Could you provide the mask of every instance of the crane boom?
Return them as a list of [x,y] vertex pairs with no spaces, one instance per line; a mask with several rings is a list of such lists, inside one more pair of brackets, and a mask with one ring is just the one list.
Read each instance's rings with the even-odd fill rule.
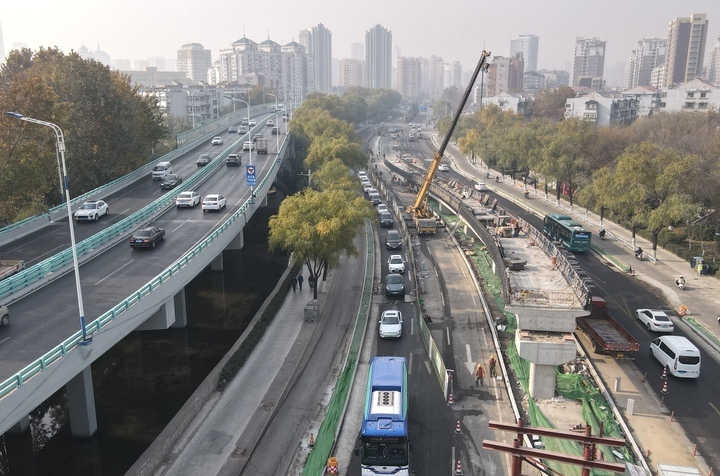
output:
[[450,127],[440,147],[434,155],[416,199],[415,204],[407,208],[407,212],[413,214],[417,227],[418,219],[427,219],[432,217],[432,213],[427,206],[427,196],[430,185],[440,163],[450,139],[459,120],[461,114],[471,92],[473,86],[481,70],[488,68],[487,59],[492,53],[483,50],[479,61],[462,98],[456,110]]

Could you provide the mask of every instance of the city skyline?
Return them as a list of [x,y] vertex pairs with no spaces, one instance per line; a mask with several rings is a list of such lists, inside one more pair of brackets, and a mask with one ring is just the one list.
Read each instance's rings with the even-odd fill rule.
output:
[[[596,37],[607,43],[605,69],[612,82],[618,82],[612,75],[626,79],[631,52],[644,37],[667,37],[669,23],[677,17],[687,17],[695,13],[705,13],[709,21],[707,43],[710,48],[720,34],[720,3],[715,0],[699,0],[690,5],[665,5],[659,8],[656,2],[641,0],[631,3],[607,0],[602,7],[579,7],[569,0],[545,1],[542,6],[528,0],[521,0],[510,5],[469,5],[460,7],[458,1],[438,12],[434,3],[419,3],[400,0],[391,4],[370,0],[341,10],[327,0],[319,0],[308,4],[279,0],[273,4],[251,4],[239,9],[228,1],[214,2],[212,9],[200,9],[188,1],[150,3],[137,1],[94,3],[81,0],[71,0],[61,3],[39,0],[39,5],[32,5],[3,2],[0,13],[6,53],[17,43],[22,43],[33,49],[56,46],[66,52],[85,46],[92,50],[99,48],[115,59],[136,60],[155,57],[176,58],[178,49],[188,43],[199,43],[211,51],[213,62],[218,59],[220,51],[244,36],[258,42],[270,39],[281,44],[298,41],[300,33],[321,23],[332,32],[332,57],[338,59],[351,58],[351,43],[364,43],[365,32],[378,24],[392,32],[393,44],[404,57],[442,57],[445,63],[460,62],[465,70],[472,70],[478,61],[481,50],[486,49],[498,56],[510,56],[511,40],[525,33],[539,37],[538,69],[568,70],[572,65],[576,37]],[[166,21],[167,25],[158,25],[158,18]],[[228,11],[239,12],[235,15],[221,14]],[[540,8],[545,20],[538,20]]]

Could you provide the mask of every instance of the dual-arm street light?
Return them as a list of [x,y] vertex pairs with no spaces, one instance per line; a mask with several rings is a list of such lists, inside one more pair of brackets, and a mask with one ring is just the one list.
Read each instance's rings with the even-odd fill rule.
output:
[[[233,101],[244,103],[247,107],[248,136],[250,142],[249,151],[249,165],[252,165],[252,150],[254,146],[251,135],[252,129],[250,125],[250,107],[249,102],[231,97],[233,96],[224,95],[224,97]],[[251,203],[254,203],[254,195],[253,186],[250,187],[251,195]]]
[[46,126],[52,128],[55,134],[57,142],[57,151],[59,154],[62,166],[62,181],[61,185],[64,189],[70,232],[71,245],[77,294],[78,305],[82,335],[82,344],[88,343],[91,339],[87,335],[86,331],[82,291],[81,286],[77,253],[72,214],[70,196],[65,159],[65,148],[63,132],[56,124],[28,117],[16,112],[6,112],[5,114],[20,120]]

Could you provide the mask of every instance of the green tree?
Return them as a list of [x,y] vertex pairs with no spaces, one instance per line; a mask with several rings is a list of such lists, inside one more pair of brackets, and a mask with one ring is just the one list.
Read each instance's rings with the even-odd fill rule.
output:
[[365,166],[367,162],[367,155],[360,149],[360,145],[356,142],[352,142],[345,137],[327,137],[321,136],[315,138],[310,146],[307,156],[304,161],[305,167],[315,170],[319,169],[328,161],[335,159],[341,160],[347,168],[356,169]]
[[360,192],[360,185],[357,179],[350,174],[350,170],[343,162],[340,158],[334,158],[324,163],[323,166],[312,175],[313,188],[322,191],[333,189],[337,189],[349,192]]
[[[294,263],[306,266],[311,279],[318,283],[323,270],[336,265],[342,253],[353,256],[357,256],[357,248],[353,242],[358,230],[364,221],[372,216],[365,199],[352,192],[335,189],[320,191],[306,189],[301,193],[285,198],[279,208],[278,214],[271,217],[269,223],[269,249],[281,249],[292,254],[292,259]],[[317,286],[314,286],[314,298],[317,299]]]
[[556,122],[562,121],[564,116],[566,100],[576,96],[575,92],[572,87],[565,86],[552,89],[546,89],[541,91],[530,105],[530,117],[535,118],[542,118]]

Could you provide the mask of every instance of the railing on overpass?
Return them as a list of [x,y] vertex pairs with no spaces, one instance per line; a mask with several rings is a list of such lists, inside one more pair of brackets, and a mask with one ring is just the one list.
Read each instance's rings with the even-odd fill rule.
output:
[[[78,196],[71,200],[71,205],[82,203],[93,197],[97,196],[120,185],[132,182],[146,176],[157,163],[163,161],[171,161],[184,154],[189,150],[196,147],[216,133],[219,128],[239,121],[246,116],[246,110],[227,114],[200,127],[179,135],[177,140],[178,148],[126,175],[103,185],[93,190]],[[51,217],[59,217],[64,213],[65,207],[64,203],[51,208],[45,215],[29,217],[0,229],[0,242],[4,241],[6,236],[32,224],[40,222],[47,223]],[[269,109],[269,106],[259,105],[251,108],[251,114],[260,112]]]
[[[251,196],[234,214],[204,240],[195,246],[161,273],[121,302],[87,325],[85,331],[88,336],[92,336],[127,311],[135,304],[161,286],[175,274],[204,252],[209,246],[214,241],[240,218],[244,216],[248,208],[254,202]],[[82,330],[78,330],[71,336],[10,378],[0,383],[0,399],[19,388],[30,379],[42,372],[54,363],[61,359],[78,346],[83,340]],[[289,142],[286,135],[276,158],[267,173],[259,183],[255,190],[258,195],[267,190],[272,183],[275,174],[281,163],[280,157],[284,154]],[[162,201],[164,197],[155,202]]]

